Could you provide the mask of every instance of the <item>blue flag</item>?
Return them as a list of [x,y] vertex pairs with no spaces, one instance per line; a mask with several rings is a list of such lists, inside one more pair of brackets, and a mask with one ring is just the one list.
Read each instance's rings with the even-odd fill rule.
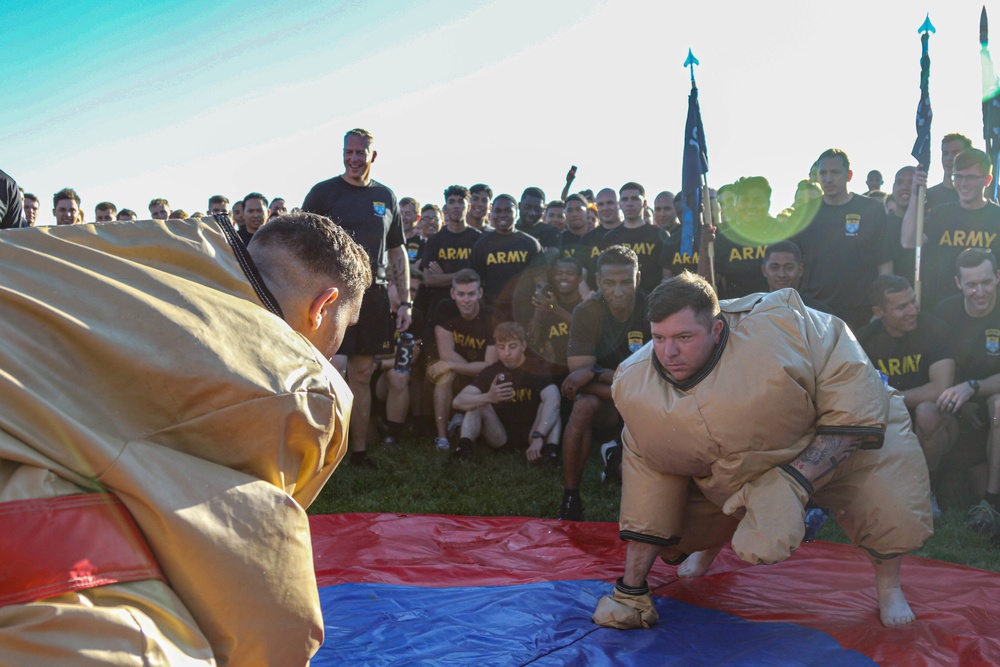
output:
[[689,98],[689,105],[685,133],[685,142],[683,156],[682,183],[681,252],[693,257],[694,251],[700,244],[700,225],[702,205],[702,176],[708,172],[707,150],[698,99],[698,91],[692,79],[692,88]]
[[[986,150],[993,164],[995,176],[1000,163],[1000,86],[988,48],[988,26],[986,10],[984,6],[981,13],[980,33],[983,94],[982,95],[983,132],[986,145]],[[997,179],[995,178],[989,192],[990,198],[996,201],[998,193]]]
[[[929,82],[930,60],[928,52],[929,30],[924,30],[921,35],[921,48],[922,52],[920,60],[921,71],[920,80],[920,98],[916,114],[916,132],[917,136],[911,154],[925,170],[930,167],[931,153],[931,130],[932,112],[929,94]],[[923,28],[929,26],[929,20],[921,27]]]

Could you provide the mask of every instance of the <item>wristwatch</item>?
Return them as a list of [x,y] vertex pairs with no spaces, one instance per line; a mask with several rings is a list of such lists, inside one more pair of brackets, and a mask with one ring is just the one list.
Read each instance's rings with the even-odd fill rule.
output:
[[538,431],[534,431],[531,435],[531,439],[537,438],[545,440],[543,434]]
[[591,370],[594,374],[595,378],[600,376],[603,372],[604,368],[600,366],[601,365],[595,363],[592,367]]
[[401,307],[407,307],[411,309],[412,309],[413,305],[414,304],[410,301],[404,301],[406,302],[402,302],[398,305]]
[[968,380],[968,385],[972,388],[973,392],[973,396],[977,395],[980,390],[980,381],[973,379]]

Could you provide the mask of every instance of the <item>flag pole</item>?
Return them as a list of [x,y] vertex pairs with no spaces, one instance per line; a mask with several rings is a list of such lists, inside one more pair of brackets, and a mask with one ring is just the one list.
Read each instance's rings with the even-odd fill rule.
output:
[[[701,200],[701,226],[703,231],[712,225],[713,219],[710,196],[706,173],[702,173],[700,178]],[[715,276],[715,251],[714,240],[709,240],[707,247],[707,255],[709,279],[713,289],[717,291]],[[689,47],[688,55],[683,66],[689,68],[692,92],[696,93],[696,84],[694,72],[694,66],[700,64]]]
[[[929,169],[930,155],[930,132],[931,112],[929,94],[929,77],[930,61],[928,51],[929,34],[937,32],[927,15],[918,31],[921,35],[921,80],[920,84],[921,94],[917,112],[917,137],[912,154],[925,170]],[[921,259],[924,234],[926,185],[920,185],[917,189],[916,229],[914,291],[918,306],[922,298]]]

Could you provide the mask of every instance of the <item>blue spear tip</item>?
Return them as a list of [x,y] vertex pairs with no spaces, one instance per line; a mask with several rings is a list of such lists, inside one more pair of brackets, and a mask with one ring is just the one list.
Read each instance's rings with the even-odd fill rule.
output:
[[936,33],[936,29],[931,22],[929,18],[929,12],[924,21],[918,30],[918,33],[930,32],[931,33]]
[[695,58],[693,54],[691,49],[689,48],[688,54],[683,66],[686,67],[693,65],[698,65],[700,64],[697,58]]

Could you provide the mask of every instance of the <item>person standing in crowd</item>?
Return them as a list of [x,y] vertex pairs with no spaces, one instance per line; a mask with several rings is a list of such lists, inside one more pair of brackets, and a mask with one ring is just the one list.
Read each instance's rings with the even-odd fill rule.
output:
[[36,195],[29,193],[25,193],[22,198],[24,213],[25,225],[30,227],[35,226],[40,208],[40,201]]
[[487,184],[479,183],[469,187],[470,196],[467,220],[468,225],[482,232],[493,231],[488,218],[491,208],[491,204],[493,197],[493,191]]
[[230,200],[222,194],[217,194],[210,197],[208,201],[208,206],[207,210],[209,215],[222,214],[230,217]]
[[95,222],[108,222],[116,220],[117,208],[112,202],[100,202],[95,208]]
[[536,238],[544,250],[558,248],[560,231],[554,227],[542,222],[542,218],[545,205],[545,194],[540,188],[531,186],[525,189],[518,204],[518,214],[517,229]]
[[891,193],[887,200],[887,219],[885,240],[886,248],[884,255],[893,261],[893,273],[907,279],[911,284],[915,279],[915,256],[913,250],[904,248],[901,243],[903,217],[909,205],[913,191],[913,180],[916,168],[912,166],[904,166],[896,172]]
[[163,198],[156,198],[151,200],[148,206],[149,213],[152,219],[163,220],[170,219],[173,212],[168,201]]
[[623,245],[631,249],[636,253],[639,263],[640,281],[639,288],[648,294],[665,277],[662,265],[664,250],[669,245],[669,237],[662,229],[645,221],[643,215],[647,208],[644,188],[638,183],[628,182],[619,189],[619,204],[624,220],[620,226],[606,232],[602,240],[603,247],[609,247],[613,245]]
[[959,133],[949,133],[942,138],[941,147],[941,162],[943,170],[943,181],[927,189],[925,203],[927,210],[931,210],[939,205],[957,201],[958,197],[954,187],[953,178],[954,160],[958,154],[967,149],[972,147],[972,141],[964,135]]
[[449,299],[452,281],[457,272],[469,266],[472,248],[482,235],[480,231],[468,226],[466,220],[469,204],[469,190],[462,185],[452,185],[444,191],[446,225],[426,241],[419,268],[424,278],[423,292],[427,295],[421,297],[421,307],[433,316],[438,304]]
[[82,218],[81,199],[74,189],[70,188],[65,188],[54,194],[53,199],[53,214],[56,220],[57,225],[72,225],[82,223]]
[[654,224],[662,229],[669,235],[674,234],[675,230],[679,230],[679,222],[674,205],[674,194],[668,191],[662,191],[654,198],[653,215]]
[[244,221],[243,227],[237,231],[238,235],[245,244],[249,243],[253,235],[264,225],[268,222],[270,216],[267,199],[263,194],[256,192],[252,192],[245,196],[242,202],[243,219]]
[[[348,357],[348,382],[355,397],[355,408],[352,414],[350,434],[350,464],[374,468],[375,464],[366,454],[366,442],[371,410],[370,384],[376,357],[391,351],[395,331],[405,332],[410,325],[412,304],[408,297],[409,285],[409,263],[404,246],[405,240],[396,196],[391,189],[371,178],[371,169],[377,157],[372,134],[357,127],[347,132],[344,138],[343,158],[344,174],[314,185],[303,202],[302,210],[326,216],[347,230],[369,255],[374,283],[365,295],[358,324],[348,329],[341,352]],[[392,320],[388,290],[389,282],[396,288],[399,304],[395,325]]]

